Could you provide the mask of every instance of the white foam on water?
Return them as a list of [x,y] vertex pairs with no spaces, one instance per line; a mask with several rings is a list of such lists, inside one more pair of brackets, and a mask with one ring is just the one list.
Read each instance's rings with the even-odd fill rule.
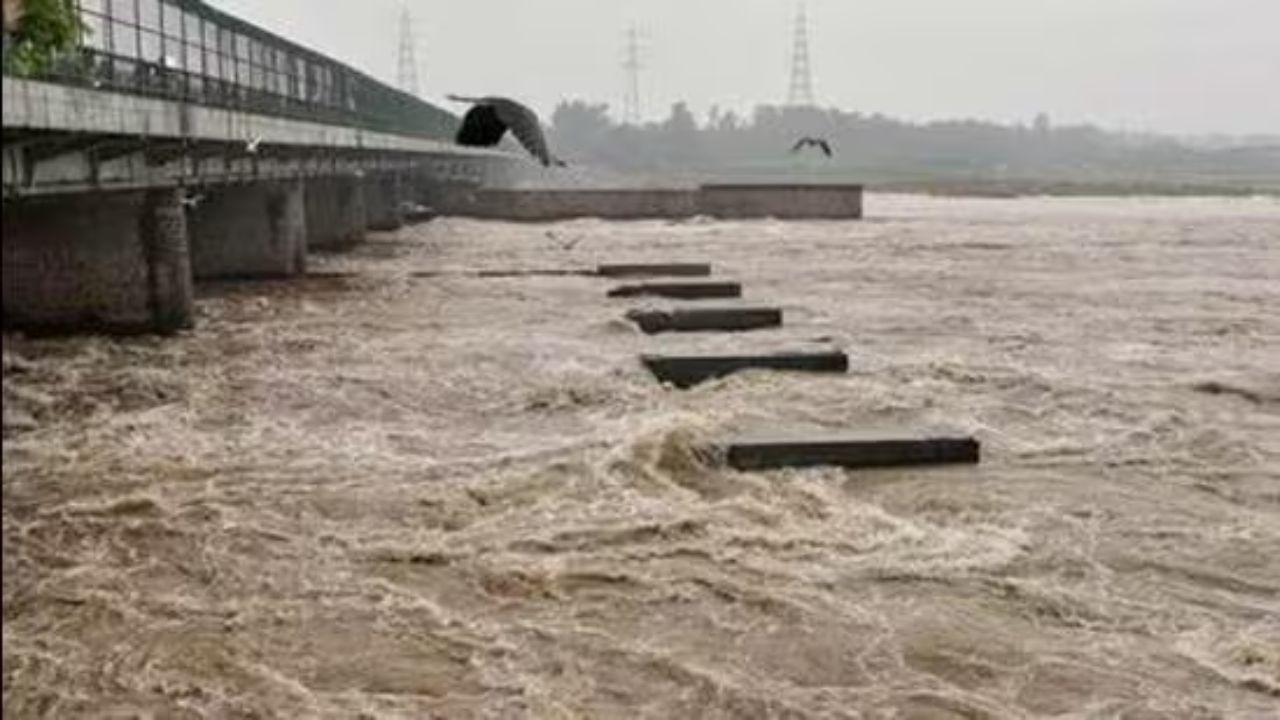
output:
[[[1273,717],[1280,695],[1280,267],[1280,206],[1269,200],[1168,199],[952,200],[870,195],[867,222],[575,222],[524,225],[449,219],[377,236],[348,254],[313,256],[313,267],[352,276],[201,287],[198,330],[173,339],[4,339],[4,707],[12,717],[184,716],[199,717]],[[628,261],[712,261],[718,275],[744,281],[748,301],[784,307],[787,326],[758,334],[643,336],[618,321],[633,302],[604,297],[610,282],[586,277],[413,277],[413,272],[569,268]],[[849,472],[827,468],[753,474],[728,471],[703,446],[718,435],[773,425],[833,429],[946,426],[978,435],[985,447],[981,466]],[[852,368],[843,377],[746,372],[681,392],[659,386],[637,361],[637,355],[832,347],[848,349]]]

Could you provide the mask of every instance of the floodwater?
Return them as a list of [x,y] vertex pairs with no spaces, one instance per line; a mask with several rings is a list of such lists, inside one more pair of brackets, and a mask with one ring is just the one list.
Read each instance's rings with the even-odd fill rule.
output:
[[[949,200],[871,195],[863,223],[683,222],[507,224],[448,219],[377,237],[349,254],[312,257],[313,279],[202,287],[197,331],[175,339],[4,339],[4,708],[6,717],[307,718],[1280,718],[1280,202],[1273,199]],[[740,335],[643,336],[619,318],[635,301],[605,299],[608,282],[588,277],[475,278],[474,270],[591,267],[598,261],[704,260],[746,285],[744,304],[781,304],[786,328]],[[984,444],[982,465],[917,470],[730,472],[701,448],[732,430],[946,427],[974,433]],[[748,373],[682,392],[661,388],[636,362],[638,352],[834,347],[852,354],[847,376]]]

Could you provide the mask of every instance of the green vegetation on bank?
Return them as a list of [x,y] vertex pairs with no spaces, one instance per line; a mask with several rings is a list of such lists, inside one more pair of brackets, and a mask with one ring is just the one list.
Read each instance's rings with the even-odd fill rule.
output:
[[[567,159],[623,173],[691,179],[785,179],[857,182],[882,190],[992,196],[1039,194],[1062,195],[1229,195],[1280,194],[1280,142],[1201,148],[1169,137],[1108,132],[1091,126],[1055,126],[1043,115],[1029,125],[1008,125],[968,120],[915,124],[881,116],[813,108],[759,107],[749,119],[715,109],[701,122],[680,102],[665,120],[634,127],[612,122],[606,105],[577,101],[561,103],[551,118],[551,137],[559,153]],[[830,160],[813,151],[791,154],[792,145],[800,136],[819,136],[830,140],[836,154]]]

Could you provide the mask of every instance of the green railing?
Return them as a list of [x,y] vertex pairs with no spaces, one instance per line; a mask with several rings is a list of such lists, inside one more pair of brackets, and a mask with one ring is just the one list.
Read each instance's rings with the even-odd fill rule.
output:
[[76,0],[83,27],[79,46],[33,74],[41,79],[245,111],[450,141],[459,120],[443,109],[377,81],[360,72],[196,0]]

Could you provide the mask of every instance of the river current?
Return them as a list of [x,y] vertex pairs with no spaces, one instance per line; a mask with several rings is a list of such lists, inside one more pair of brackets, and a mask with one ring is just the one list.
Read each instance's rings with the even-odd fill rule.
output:
[[[1280,203],[1274,199],[1064,199],[964,200],[870,195],[865,222],[574,222],[520,225],[447,218],[371,238],[350,253],[313,255],[308,279],[201,285],[197,329],[175,338],[4,338],[3,605],[5,717],[308,718],[1280,718]],[[621,318],[628,308],[669,303],[605,298],[610,282],[587,276],[478,277],[477,271],[592,268],[598,262],[704,260],[745,287],[744,305],[781,305],[785,328],[744,334],[643,335]],[[953,428],[982,440],[981,465],[906,470],[731,472],[702,448],[737,430]],[[683,392],[659,386],[635,359],[641,353],[834,347],[850,352],[848,375],[744,373]]]

